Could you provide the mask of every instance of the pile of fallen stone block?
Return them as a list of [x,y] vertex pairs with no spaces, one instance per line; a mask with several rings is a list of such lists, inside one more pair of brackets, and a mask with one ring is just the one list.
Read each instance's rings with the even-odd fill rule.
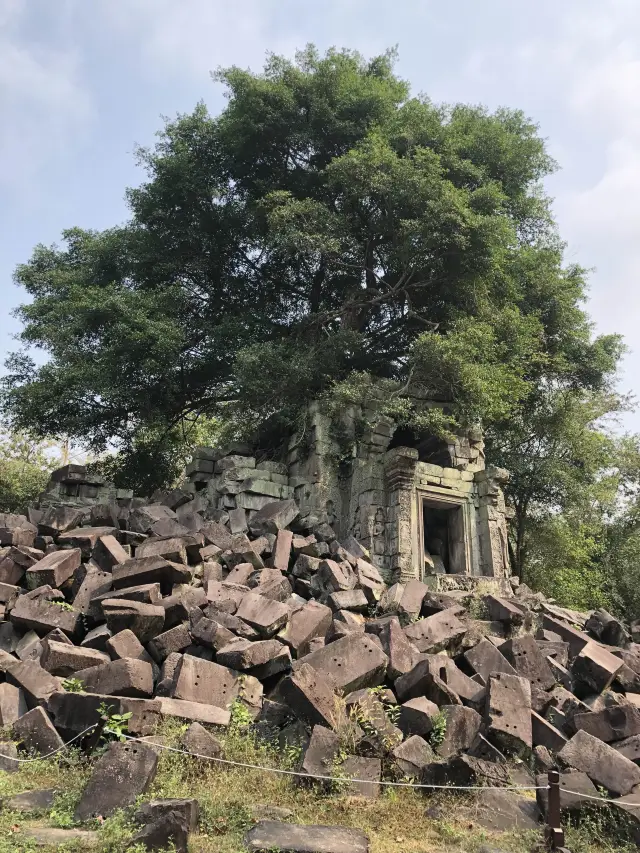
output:
[[[205,758],[224,754],[214,730],[227,728],[238,705],[261,736],[300,749],[299,772],[321,786],[369,797],[379,795],[382,780],[412,779],[426,786],[539,785],[537,819],[546,812],[546,770],[559,765],[566,807],[578,808],[605,789],[634,820],[640,820],[640,643],[636,625],[629,630],[604,610],[585,615],[561,608],[515,581],[512,598],[461,590],[438,594],[418,580],[388,586],[355,538],[338,539],[326,520],[301,515],[293,499],[276,500],[232,518],[224,509],[199,510],[192,493],[174,488],[124,514],[110,506],[52,506],[27,516],[0,514],[0,725],[14,735],[0,745],[0,770],[14,771],[19,750],[47,756],[97,723],[105,709],[128,717],[128,733],[142,740],[112,743],[97,762],[75,814],[82,821],[133,804],[150,786],[157,770],[157,749],[150,740],[163,717],[189,721],[182,748]],[[176,821],[193,826],[192,813]]]

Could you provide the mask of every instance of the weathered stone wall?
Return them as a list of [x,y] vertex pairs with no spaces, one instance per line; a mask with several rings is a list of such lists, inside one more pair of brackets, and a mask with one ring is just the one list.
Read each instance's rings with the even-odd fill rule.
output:
[[69,464],[54,471],[45,491],[39,497],[38,506],[45,507],[60,505],[79,506],[85,506],[89,507],[96,504],[116,504],[122,507],[129,506],[133,497],[133,490],[119,489],[100,476],[88,473],[85,465]]
[[[232,529],[242,530],[255,512],[274,500],[295,499],[302,515],[317,523],[328,522],[341,539],[351,535],[369,552],[371,561],[389,582],[415,578],[426,580],[444,569],[425,560],[422,516],[424,501],[456,510],[455,546],[457,567],[449,572],[477,577],[507,578],[509,573],[504,497],[500,486],[509,478],[506,472],[485,466],[484,445],[480,431],[472,430],[440,448],[438,456],[445,466],[422,460],[420,448],[393,445],[396,426],[390,418],[377,414],[374,407],[361,411],[351,407],[342,414],[339,431],[333,430],[328,414],[317,403],[310,406],[305,430],[290,439],[286,461],[257,461],[249,446],[238,446],[225,451],[204,447],[197,448],[186,470],[183,486],[195,496],[194,508],[230,513]],[[129,492],[116,489],[99,477],[88,475],[85,467],[70,465],[57,471],[40,501],[41,508],[62,503],[81,506],[114,505],[124,512],[140,502]],[[339,432],[341,443],[333,437]]]
[[[464,526],[465,572],[473,576],[508,577],[510,573],[507,546],[504,496],[499,486],[509,478],[506,472],[493,468],[485,469],[484,444],[480,430],[472,430],[446,445],[447,467],[420,461],[418,449],[410,447],[390,447],[396,428],[391,418],[376,415],[375,409],[346,413],[341,426],[343,435],[353,435],[353,455],[348,466],[340,467],[337,461],[345,451],[331,437],[330,420],[317,404],[311,408],[309,430],[305,436],[295,436],[290,443],[289,470],[295,497],[302,510],[316,514],[329,513],[333,519],[332,523],[341,536],[350,534],[370,552],[372,561],[389,580],[422,577],[421,500],[436,499],[463,510]],[[356,441],[354,423],[358,417],[368,426]]]

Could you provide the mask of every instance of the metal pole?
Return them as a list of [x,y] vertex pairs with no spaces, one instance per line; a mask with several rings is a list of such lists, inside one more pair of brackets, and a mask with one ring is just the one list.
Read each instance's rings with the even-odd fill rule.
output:
[[548,770],[548,781],[549,785],[548,798],[547,818],[546,837],[547,843],[551,850],[558,851],[564,847],[564,832],[561,825],[560,786],[560,775],[557,769]]

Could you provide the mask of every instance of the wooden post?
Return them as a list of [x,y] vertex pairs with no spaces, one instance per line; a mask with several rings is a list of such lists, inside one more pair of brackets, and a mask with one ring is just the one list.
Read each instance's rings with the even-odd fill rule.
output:
[[89,757],[95,750],[101,738],[105,727],[108,721],[108,717],[103,715],[102,714],[95,729],[84,739],[82,748],[86,756]]
[[549,784],[548,799],[547,818],[546,837],[547,843],[551,850],[558,851],[564,847],[564,833],[561,824],[560,789],[560,775],[557,769],[548,770],[548,780]]

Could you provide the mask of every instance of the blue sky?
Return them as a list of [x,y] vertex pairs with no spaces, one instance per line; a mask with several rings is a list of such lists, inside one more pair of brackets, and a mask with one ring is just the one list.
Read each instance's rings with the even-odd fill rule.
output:
[[[224,106],[221,87],[211,82],[209,71],[232,63],[259,71],[268,50],[290,55],[310,41],[321,47],[354,47],[369,56],[397,44],[400,74],[435,101],[480,103],[521,108],[537,122],[562,170],[547,181],[562,234],[568,244],[567,259],[593,268],[589,308],[599,332],[622,332],[630,349],[620,381],[620,389],[640,395],[640,293],[635,279],[640,269],[640,3],[636,0],[537,0],[528,4],[503,0],[249,0],[0,0],[0,299],[0,357],[16,346],[11,337],[19,328],[9,311],[23,299],[11,279],[15,264],[27,260],[35,243],[55,243],[64,227],[104,228],[125,220],[124,188],[143,180],[132,155],[136,144],[151,144],[163,117],[190,110],[202,98],[215,113]],[[640,430],[640,413],[625,419],[628,427]]]

